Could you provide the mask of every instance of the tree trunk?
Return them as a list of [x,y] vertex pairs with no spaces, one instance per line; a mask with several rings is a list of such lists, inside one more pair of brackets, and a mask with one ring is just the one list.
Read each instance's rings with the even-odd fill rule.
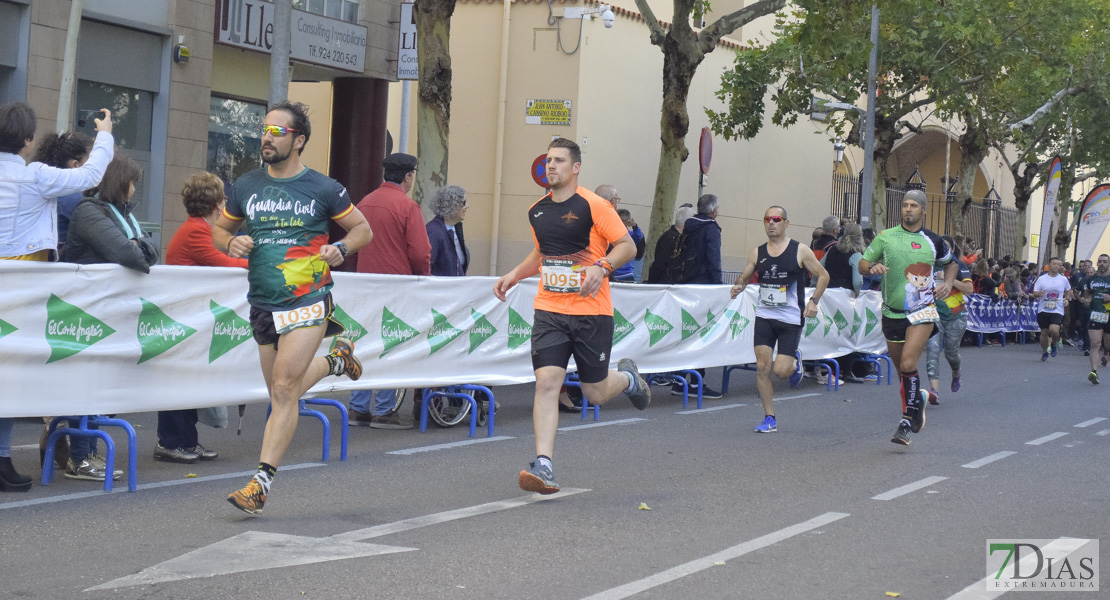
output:
[[450,21],[457,0],[418,0],[414,7],[417,32],[417,42],[419,74],[419,94],[417,110],[417,146],[420,166],[416,174],[413,195],[415,202],[425,205],[440,187],[447,185],[448,173],[449,134],[452,75],[450,52]]
[[1075,180],[1074,162],[1071,167],[1065,166],[1061,171],[1061,182],[1054,211],[1054,217],[1057,228],[1053,239],[1055,256],[1065,262],[1068,249],[1072,240],[1070,219],[1073,205],[1072,190]]
[[1022,257],[1028,242],[1026,232],[1028,225],[1027,207],[1032,195],[1032,182],[1039,170],[1039,165],[1035,163],[1028,163],[1017,160],[1011,167],[1011,173],[1015,182],[1014,189],[1015,205],[1018,215],[1017,233],[1013,253],[1014,258]]
[[654,250],[659,237],[672,225],[682,166],[689,154],[684,140],[689,131],[689,120],[687,102],[692,79],[704,56],[699,46],[697,36],[690,27],[687,19],[673,25],[664,42],[663,97],[660,126],[661,132],[661,147],[644,263],[649,266],[654,260]]
[[[983,232],[965,232],[964,226],[972,204],[975,179],[979,165],[989,152],[984,131],[979,127],[976,119],[969,115],[962,115],[967,130],[959,137],[959,145],[962,154],[958,172],[959,181],[956,193],[956,204],[959,208],[958,214],[952,218],[953,234],[971,235],[973,240]],[[979,246],[983,248],[990,248],[989,240],[979,239]]]

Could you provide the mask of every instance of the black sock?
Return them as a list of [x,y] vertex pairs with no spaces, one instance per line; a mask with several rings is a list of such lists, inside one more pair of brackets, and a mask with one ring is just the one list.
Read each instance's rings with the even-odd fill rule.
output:
[[276,474],[277,468],[261,461],[258,466],[258,472],[265,473],[271,480]]
[[912,411],[916,409],[920,400],[918,395],[920,381],[918,371],[916,371],[900,373],[904,416],[909,416]]
[[345,360],[337,355],[329,354],[324,357],[328,364],[329,368],[329,373],[332,375],[343,375],[345,368]]

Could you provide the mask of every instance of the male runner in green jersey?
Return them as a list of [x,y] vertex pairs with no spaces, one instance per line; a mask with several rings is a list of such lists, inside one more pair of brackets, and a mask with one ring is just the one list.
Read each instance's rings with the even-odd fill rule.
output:
[[[891,442],[909,446],[909,432],[918,433],[924,425],[926,399],[921,396],[917,363],[939,318],[934,298],[948,298],[957,272],[957,266],[947,246],[938,235],[924,227],[927,198],[919,189],[906,192],[902,205],[902,224],[882,231],[865,251],[858,267],[862,275],[882,275],[882,327],[889,354],[900,375],[903,415]],[[933,263],[944,265],[944,282],[934,282]]]
[[1082,297],[1081,302],[1089,307],[1088,331],[1090,339],[1089,355],[1091,368],[1088,378],[1091,383],[1096,385],[1100,383],[1097,370],[1100,363],[1105,366],[1105,361],[1101,357],[1103,348],[1110,348],[1110,255],[1102,254],[1097,258],[1097,268],[1095,273],[1082,281]]
[[[301,395],[327,375],[345,375],[356,381],[363,370],[350,340],[337,338],[335,349],[326,356],[314,357],[325,336],[341,334],[343,327],[333,317],[331,268],[342,264],[349,252],[355,252],[371,240],[372,232],[362,213],[354,208],[343,185],[303,165],[299,155],[310,137],[311,127],[303,104],[283,102],[272,107],[260,126],[263,168],[246,173],[237,180],[222,214],[213,228],[213,245],[233,257],[248,258],[250,320],[273,410],[265,428],[258,471],[245,487],[227,496],[231,504],[249,514],[261,514],[273,478],[296,429]],[[342,240],[329,244],[328,224],[332,220],[348,232]],[[245,224],[246,235],[233,235]]]

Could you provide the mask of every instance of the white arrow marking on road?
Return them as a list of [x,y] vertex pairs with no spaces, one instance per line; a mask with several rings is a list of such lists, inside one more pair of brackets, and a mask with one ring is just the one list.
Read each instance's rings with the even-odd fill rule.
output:
[[339,542],[329,538],[316,538],[252,531],[248,531],[225,540],[190,552],[137,573],[90,588],[86,591],[119,588],[273,568],[293,566],[383,554],[413,551],[417,548],[411,548],[352,542]]
[[588,489],[566,488],[556,494],[545,496],[536,494],[418,517],[320,538],[251,531],[246,532],[148,568],[136,574],[113,580],[84,591],[111,589],[275,568],[310,564],[385,554],[415,551],[417,548],[362,543],[357,541],[460,519],[504,510],[542,501],[569,496],[589,491]]

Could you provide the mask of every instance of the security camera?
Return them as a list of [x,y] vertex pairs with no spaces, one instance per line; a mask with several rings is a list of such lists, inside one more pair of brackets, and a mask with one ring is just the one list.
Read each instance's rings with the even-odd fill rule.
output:
[[605,27],[608,28],[612,28],[614,23],[615,16],[609,5],[602,5],[601,8],[603,9],[601,13],[601,18]]

